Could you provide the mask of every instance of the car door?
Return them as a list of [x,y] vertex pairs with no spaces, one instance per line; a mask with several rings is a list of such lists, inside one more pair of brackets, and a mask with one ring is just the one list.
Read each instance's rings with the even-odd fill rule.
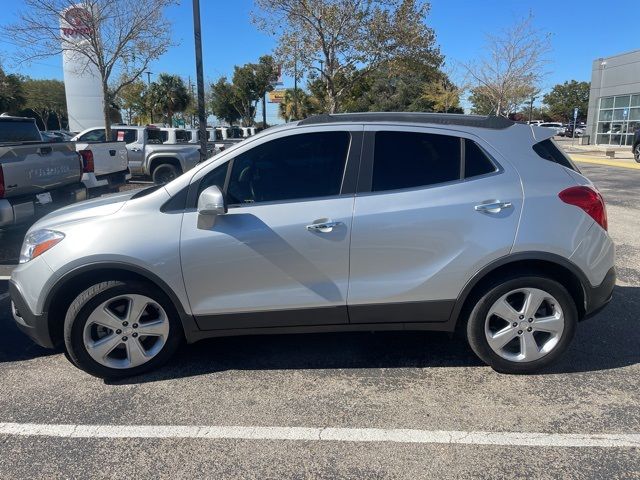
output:
[[207,186],[216,185],[222,189],[228,204],[228,213],[210,219],[191,209],[184,214],[180,248],[184,282],[193,314],[202,330],[347,323],[346,303],[349,269],[349,247],[356,180],[362,134],[362,125],[343,127],[313,127],[290,129],[247,142],[237,149],[194,176],[189,193],[191,203]]
[[487,144],[473,135],[441,129],[373,126],[366,128],[361,173],[354,211],[348,303],[351,323],[384,322],[447,322],[458,295],[468,280],[485,264],[510,252],[514,241],[522,204],[522,190],[517,172]]

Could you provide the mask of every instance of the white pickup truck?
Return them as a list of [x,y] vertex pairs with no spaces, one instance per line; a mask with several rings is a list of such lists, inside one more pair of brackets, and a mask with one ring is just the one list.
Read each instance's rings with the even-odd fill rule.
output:
[[128,154],[124,139],[110,142],[93,141],[88,138],[81,141],[76,141],[76,151],[83,157],[84,169],[82,181],[88,190],[89,196],[95,196],[108,191],[117,191],[120,186],[124,185],[131,176],[128,166]]

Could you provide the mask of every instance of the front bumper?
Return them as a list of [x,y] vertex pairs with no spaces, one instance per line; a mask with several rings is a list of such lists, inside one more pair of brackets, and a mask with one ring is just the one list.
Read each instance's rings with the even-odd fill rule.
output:
[[28,306],[17,284],[10,280],[9,283],[9,291],[12,302],[11,305],[13,317],[19,329],[31,338],[34,342],[43,347],[48,348],[56,348],[49,331],[48,316],[45,311],[40,315],[34,314]]
[[610,268],[604,279],[598,287],[591,287],[586,291],[585,319],[593,316],[599,312],[607,306],[611,299],[616,280],[615,266]]

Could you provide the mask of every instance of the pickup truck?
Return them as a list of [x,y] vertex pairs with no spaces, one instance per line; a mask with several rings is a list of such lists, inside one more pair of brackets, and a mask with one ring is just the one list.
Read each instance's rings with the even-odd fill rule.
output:
[[[163,137],[162,132],[158,127],[150,126],[113,126],[112,131],[112,139],[123,140],[126,144],[128,155],[128,165],[132,174],[151,177],[155,184],[165,184],[195,166],[200,160],[199,146],[187,143],[177,144],[163,144]],[[97,141],[105,141],[104,127],[95,127],[81,132],[73,139],[80,142],[92,140]]]
[[86,199],[86,188],[80,183],[83,172],[83,158],[76,152],[74,143],[49,143],[43,141],[34,119],[1,115],[0,120],[0,228],[6,228],[26,221],[37,215],[48,212],[61,206]]
[[76,150],[83,158],[85,165],[85,171],[82,177],[82,181],[88,190],[89,196],[93,197],[105,192],[117,191],[120,186],[124,185],[131,176],[128,166],[128,152],[126,146],[123,141],[105,142],[98,142],[87,141],[83,142],[76,142]]

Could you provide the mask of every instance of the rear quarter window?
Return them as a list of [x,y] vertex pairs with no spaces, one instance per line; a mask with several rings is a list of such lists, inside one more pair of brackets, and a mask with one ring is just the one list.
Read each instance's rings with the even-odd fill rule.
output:
[[579,172],[578,168],[570,160],[555,143],[552,139],[548,139],[533,145],[533,149],[540,158],[556,163],[573,170]]

